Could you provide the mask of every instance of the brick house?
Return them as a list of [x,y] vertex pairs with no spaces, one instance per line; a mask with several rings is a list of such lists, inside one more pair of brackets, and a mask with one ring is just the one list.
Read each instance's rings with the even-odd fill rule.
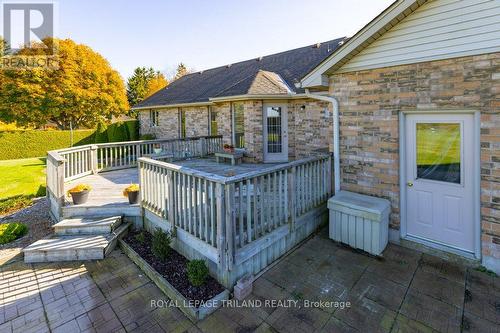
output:
[[[307,156],[314,150],[328,148],[330,142],[331,124],[332,120],[330,103],[306,96],[304,89],[295,87],[300,79],[337,49],[343,43],[344,37],[326,42],[202,71],[186,75],[144,101],[134,106],[134,110],[140,110],[139,115],[141,134],[153,134],[159,138],[177,138],[209,135],[214,134],[223,135],[224,142],[245,149],[247,161],[264,162],[280,162]],[[274,135],[267,135],[273,142],[264,142],[264,131]]]
[[176,137],[222,134],[225,142],[245,148],[248,158],[256,162],[284,161],[305,156],[318,149],[328,149],[335,154],[336,188],[386,198],[392,202],[390,241],[410,246],[424,245],[478,261],[488,268],[500,273],[500,50],[500,1],[458,0],[397,0],[350,39],[341,39],[187,75],[133,108],[140,110],[141,133],[153,133],[161,137]]

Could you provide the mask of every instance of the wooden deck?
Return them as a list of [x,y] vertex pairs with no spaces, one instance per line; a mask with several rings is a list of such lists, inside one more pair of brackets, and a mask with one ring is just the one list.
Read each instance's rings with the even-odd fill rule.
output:
[[[103,172],[93,175],[88,175],[65,183],[64,188],[65,193],[75,185],[84,183],[91,186],[92,190],[86,203],[77,206],[81,208],[86,207],[114,207],[119,206],[130,207],[127,198],[122,195],[123,189],[133,183],[139,183],[137,167],[125,169]],[[173,164],[221,176],[229,177],[259,170],[265,170],[275,166],[278,164],[255,164],[243,163],[239,165],[224,164],[215,162],[215,158],[195,158],[192,159],[174,162]],[[65,196],[65,207],[74,207],[70,199],[72,198]]]

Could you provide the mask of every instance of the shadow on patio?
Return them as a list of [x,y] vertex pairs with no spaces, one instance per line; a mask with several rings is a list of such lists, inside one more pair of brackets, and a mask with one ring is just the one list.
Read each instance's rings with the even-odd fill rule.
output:
[[323,229],[255,281],[253,294],[248,297],[261,307],[224,307],[194,326],[176,307],[151,307],[151,300],[167,299],[164,295],[129,259],[118,250],[102,261],[78,263],[26,264],[18,262],[0,268],[1,287],[0,332],[41,332],[51,330],[55,332],[104,331],[108,332],[123,331],[179,331],[229,332],[272,331],[289,332],[336,331],[389,332],[438,331],[442,332],[469,331],[485,332],[498,330],[500,322],[498,303],[500,296],[500,279],[435,257],[390,244],[384,253],[384,259],[376,259],[356,252],[335,243],[327,238],[327,230]]

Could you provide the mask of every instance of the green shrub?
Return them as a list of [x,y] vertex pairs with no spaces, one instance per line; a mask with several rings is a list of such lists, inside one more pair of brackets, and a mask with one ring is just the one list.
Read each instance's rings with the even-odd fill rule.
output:
[[144,134],[140,136],[140,140],[155,140],[156,138],[157,137],[153,134]]
[[125,121],[124,123],[127,129],[128,137],[129,141],[134,141],[139,140],[139,122],[136,120],[133,120],[129,121]]
[[136,235],[135,236],[136,241],[137,241],[142,244],[144,244],[145,240],[145,235],[144,231],[142,231]]
[[209,271],[207,266],[203,260],[191,260],[187,265],[187,272],[188,278],[190,282],[193,286],[200,286],[204,284],[208,276],[209,272]]
[[25,225],[20,223],[9,223],[5,224],[0,224],[0,244],[5,244],[13,241],[23,236],[27,233],[28,229],[29,228]]
[[[46,156],[47,151],[52,150],[70,147],[71,145],[70,131],[46,130],[18,130],[14,131],[4,131],[0,132],[0,160],[19,159],[25,158],[40,157]],[[73,133],[73,141],[74,145],[83,145],[93,143],[94,139],[94,130],[75,130]]]
[[[16,130],[12,131],[0,131],[0,160],[19,159],[46,156],[48,150],[52,150],[66,148],[71,146],[71,135],[70,131],[64,130]],[[131,121],[113,123],[108,126],[104,124],[98,125],[96,130],[91,129],[87,130],[73,130],[73,146],[78,146],[96,143],[116,142],[137,140],[138,134],[138,120],[129,120]]]
[[166,232],[159,228],[158,228],[153,232],[152,245],[152,251],[155,256],[156,257],[161,260],[165,260],[170,252],[171,237],[170,233]]
[[32,196],[20,195],[16,196],[15,196],[0,200],[0,215],[2,215],[10,213],[27,207],[31,205],[32,203]]

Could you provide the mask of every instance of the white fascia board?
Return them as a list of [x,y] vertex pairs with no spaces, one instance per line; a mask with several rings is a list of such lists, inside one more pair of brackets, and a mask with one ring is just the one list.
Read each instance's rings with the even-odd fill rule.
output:
[[157,109],[166,108],[185,107],[200,106],[204,106],[213,105],[213,103],[211,102],[195,102],[193,103],[186,103],[174,104],[160,105],[152,106],[136,107],[132,107],[131,110],[138,110]]

